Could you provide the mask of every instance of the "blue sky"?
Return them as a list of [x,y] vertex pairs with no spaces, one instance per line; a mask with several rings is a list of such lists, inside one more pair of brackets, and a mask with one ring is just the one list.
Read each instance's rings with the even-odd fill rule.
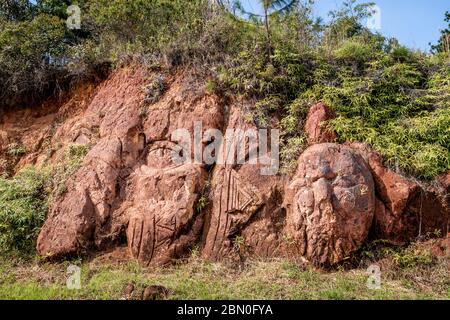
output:
[[[429,43],[436,43],[439,38],[440,34],[439,30],[445,28],[444,15],[445,11],[450,11],[450,0],[378,0],[364,1],[362,0],[358,2],[375,2],[381,11],[381,29],[377,30],[386,36],[392,37],[396,37],[400,43],[414,49],[429,50]],[[328,22],[328,12],[339,7],[343,0],[316,0],[314,15],[323,17]],[[258,11],[257,0],[241,0],[245,7],[251,9]]]

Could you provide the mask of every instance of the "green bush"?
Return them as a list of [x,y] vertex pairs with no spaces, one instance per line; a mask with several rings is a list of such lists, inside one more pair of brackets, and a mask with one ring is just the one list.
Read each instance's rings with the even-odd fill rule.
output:
[[18,143],[12,143],[7,146],[7,154],[12,157],[19,157],[25,154],[26,154],[26,148],[22,145]]
[[59,65],[66,49],[66,45],[64,39],[66,32],[65,22],[58,17],[42,14],[30,21],[4,23],[0,31],[0,97],[2,101],[0,108],[4,105],[13,105],[31,101],[45,94],[46,90],[51,92],[52,85],[59,77],[61,80],[64,74]]
[[371,59],[373,55],[373,48],[369,45],[359,42],[350,40],[345,42],[342,46],[336,49],[334,53],[337,59],[345,60],[345,61],[361,63],[365,62]]
[[49,173],[45,171],[37,171],[33,168],[29,167],[20,172],[12,179],[7,179],[0,176],[0,253],[7,253],[15,252],[26,253],[32,253],[35,247],[35,242],[40,228],[45,220],[47,209],[47,201],[48,191],[47,186]]
[[39,169],[32,167],[26,167],[10,179],[0,176],[0,254],[17,254],[26,256],[33,253],[37,236],[41,227],[45,220],[49,204],[54,197],[64,193],[66,180],[79,169],[84,158],[89,150],[89,146],[85,146],[76,144],[71,144],[66,149],[63,160],[53,167],[49,166]]

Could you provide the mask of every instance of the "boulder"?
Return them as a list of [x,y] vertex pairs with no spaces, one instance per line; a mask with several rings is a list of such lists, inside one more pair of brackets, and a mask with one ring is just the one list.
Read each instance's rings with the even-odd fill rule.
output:
[[322,103],[319,103],[312,106],[309,111],[307,117],[305,125],[304,130],[306,134],[308,143],[311,144],[320,143],[335,142],[337,138],[336,134],[328,128],[326,126],[326,122],[335,118],[336,116],[335,114],[329,107]]
[[367,145],[360,143],[353,143],[349,146],[360,154],[366,161],[372,174],[375,183],[376,195],[379,201],[377,201],[373,231],[374,238],[387,240],[394,244],[401,245],[411,240],[418,235],[418,228],[419,224],[418,217],[415,213],[408,209],[408,205],[415,199],[420,192],[420,186],[416,183],[395,172],[383,165],[382,159],[380,155],[372,150]]
[[169,295],[170,294],[170,290],[163,286],[157,285],[152,285],[145,288],[142,294],[142,300],[161,300],[166,299]]
[[285,198],[285,204],[287,211],[287,217],[286,236],[290,244],[290,250],[297,254],[306,258],[315,265],[330,265],[340,262],[360,247],[367,237],[373,218],[376,204],[374,183],[368,167],[363,158],[347,146],[326,143],[314,145],[306,150],[299,158],[297,171],[292,181],[287,187]]

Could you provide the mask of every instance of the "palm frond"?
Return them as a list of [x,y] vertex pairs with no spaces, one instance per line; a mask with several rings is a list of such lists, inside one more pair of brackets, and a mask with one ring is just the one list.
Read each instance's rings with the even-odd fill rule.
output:
[[273,0],[269,1],[269,8],[277,12],[281,12],[281,13],[289,11],[295,7],[298,3],[298,0]]
[[[277,13],[284,13],[288,12],[294,8],[298,4],[299,0],[260,0],[259,2],[263,8],[267,8],[270,14]],[[234,2],[234,6],[241,14],[245,15],[250,18],[260,17],[261,19],[264,15],[252,12],[246,11],[243,6],[241,2],[238,0]]]

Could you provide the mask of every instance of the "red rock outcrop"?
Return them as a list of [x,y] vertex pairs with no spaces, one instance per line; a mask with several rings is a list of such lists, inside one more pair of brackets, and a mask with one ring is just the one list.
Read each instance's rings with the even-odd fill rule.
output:
[[113,75],[99,87],[98,91],[85,112],[79,123],[73,125],[68,131],[74,133],[80,132],[78,128],[84,128],[90,132],[99,129],[100,139],[86,157],[82,166],[70,180],[67,186],[67,190],[61,197],[56,200],[40,233],[37,244],[37,250],[42,256],[55,257],[73,254],[95,247],[102,247],[117,239],[123,227],[124,221],[121,214],[116,211],[121,202],[121,190],[124,178],[127,174],[128,157],[137,158],[139,150],[133,142],[136,138],[136,129],[140,123],[139,108],[142,103],[142,95],[140,88],[143,82],[140,70],[123,70]]
[[[17,110],[12,110],[2,113],[0,117],[0,172],[5,172],[9,174],[14,174],[27,165],[35,165],[39,167],[47,163],[58,163],[64,154],[64,149],[68,144],[81,142],[76,140],[76,131],[72,130],[72,126],[81,122],[85,111],[93,97],[95,90],[95,84],[80,85],[75,87],[58,99],[54,98],[50,99],[39,106],[35,106],[27,108],[21,108]],[[12,157],[9,155],[8,148],[14,143],[23,150],[22,154]],[[85,141],[84,145],[90,143],[90,141]]]
[[[213,261],[225,259],[238,260],[241,254],[251,255],[261,257],[272,257],[280,254],[279,245],[279,232],[282,227],[283,219],[281,204],[281,199],[277,196],[282,188],[281,179],[276,175],[264,175],[261,170],[268,165],[271,158],[270,144],[267,151],[259,160],[257,164],[245,163],[239,165],[237,155],[232,164],[217,164],[212,174],[211,210],[207,225],[207,229],[203,252],[204,257]],[[242,121],[243,117],[238,107],[232,106],[226,129],[257,130],[256,126]],[[230,145],[237,146],[241,137],[235,134],[230,141]],[[246,143],[246,154],[244,158],[248,158],[251,146]],[[262,164],[261,158],[268,160],[266,164]],[[226,145],[227,141],[225,138],[222,145]]]
[[127,230],[128,247],[135,258],[144,263],[166,264],[175,258],[183,255],[192,244],[196,242],[200,234],[203,221],[203,216],[196,216],[195,205],[206,177],[203,169],[192,164],[163,166],[163,168],[156,168],[157,164],[148,163],[134,171],[131,184],[134,185],[133,203],[125,212],[129,219]]
[[[142,160],[133,169],[126,192],[130,196],[125,205],[124,214],[130,218],[127,229],[128,245],[133,256],[143,263],[150,264],[165,264],[186,253],[188,248],[200,240],[204,220],[204,216],[196,211],[196,203],[205,186],[207,179],[207,171],[202,163],[197,164],[190,161],[183,163],[174,163],[173,154],[176,150],[177,145],[170,141],[172,133],[178,129],[185,129],[190,139],[193,139],[195,125],[201,123],[202,134],[210,129],[223,127],[224,116],[223,112],[215,98],[210,96],[193,96],[184,91],[182,78],[173,83],[170,89],[159,102],[149,107],[146,118],[143,124],[143,134],[146,142],[141,156]],[[192,145],[190,159],[194,155]],[[202,141],[202,146],[207,142]]]
[[142,89],[144,78],[142,71],[130,69],[118,72],[102,85],[86,111],[81,121],[73,126],[78,132],[85,131],[77,139],[97,128],[99,136],[98,142],[86,157],[82,166],[69,182],[67,192],[56,201],[40,234],[37,247],[40,255],[57,257],[91,249],[100,249],[115,245],[125,234],[131,255],[146,264],[165,264],[185,253],[200,238],[204,218],[195,211],[195,205],[206,180],[206,170],[202,164],[186,163],[174,163],[172,157],[176,144],[170,141],[172,131],[183,128],[192,139],[195,123],[201,123],[203,130],[223,127],[223,113],[215,98],[204,94],[193,94],[185,90],[185,79],[182,75],[174,78],[168,91],[160,101],[150,106],[144,116]]
[[418,237],[441,236],[448,234],[449,230],[450,204],[449,200],[450,194],[448,190],[448,185],[446,186],[444,181],[437,179],[430,184],[430,185],[423,187],[419,193],[409,202],[406,210],[417,217],[418,223],[417,233]]
[[362,143],[352,143],[350,146],[361,154],[368,164],[374,179],[378,201],[377,202],[373,229],[376,238],[384,239],[396,244],[403,244],[409,241],[417,235],[418,222],[416,215],[410,213],[406,209],[411,200],[420,192],[420,188],[417,184],[394,172],[383,165],[381,156]]
[[423,188],[417,183],[395,172],[383,165],[381,156],[362,143],[353,143],[349,145],[364,157],[369,166],[374,179],[376,189],[377,203],[373,228],[374,238],[387,240],[394,244],[404,244],[411,241],[420,236],[435,233],[439,231],[441,235],[447,234],[448,230],[449,208],[448,195],[449,193],[447,179],[444,175],[436,180],[431,186]]
[[287,235],[293,244],[293,250],[317,265],[328,265],[337,263],[359,248],[367,237],[375,211],[375,192],[373,180],[368,167],[363,158],[347,146],[332,144],[317,144],[307,149],[299,158],[297,172],[287,188],[285,202],[287,209]]
[[304,129],[307,137],[308,144],[334,142],[337,140],[337,136],[333,131],[326,127],[326,122],[335,118],[336,116],[335,114],[329,107],[322,103],[319,103],[312,106],[309,111],[307,117]]
[[[340,262],[361,246],[372,227],[373,237],[401,244],[417,237],[420,233],[433,232],[436,228],[443,234],[448,233],[449,177],[444,175],[432,186],[425,188],[383,166],[381,157],[363,144],[340,145],[328,142],[336,141],[336,135],[323,126],[323,122],[333,118],[334,114],[323,103],[312,106],[305,127],[310,146],[299,158],[297,172],[292,179],[278,175],[264,175],[262,169],[268,166],[259,159],[256,164],[245,162],[206,164],[200,161],[175,162],[173,155],[193,157],[195,146],[180,150],[170,135],[178,129],[184,129],[191,142],[196,133],[202,136],[201,147],[211,147],[216,141],[202,135],[215,129],[225,135],[226,129],[257,130],[256,126],[245,121],[240,109],[233,101],[225,104],[216,96],[193,90],[190,78],[183,71],[168,77],[165,91],[156,103],[146,106],[143,88],[151,75],[138,68],[128,67],[116,72],[94,89],[89,87],[83,95],[73,97],[59,109],[43,114],[34,129],[28,126],[20,137],[29,149],[33,129],[39,141],[30,158],[20,160],[16,167],[31,163],[39,165],[49,161],[57,163],[64,153],[64,147],[71,143],[93,146],[79,169],[66,183],[66,191],[55,199],[38,239],[37,248],[41,256],[58,257],[93,250],[100,250],[126,244],[130,255],[146,265],[163,265],[186,254],[193,245],[201,244],[203,258],[214,261],[228,259],[235,261],[247,256],[305,258],[317,265],[330,265]],[[10,143],[15,130],[3,125],[0,129],[0,141]],[[59,146],[46,157],[42,153],[45,144]],[[272,158],[271,146],[259,156],[266,160]],[[244,142],[240,136],[233,136],[231,145]],[[246,160],[252,149],[247,143],[244,154]],[[271,119],[270,128],[278,127],[276,119]],[[198,210],[200,197],[204,204]]]

